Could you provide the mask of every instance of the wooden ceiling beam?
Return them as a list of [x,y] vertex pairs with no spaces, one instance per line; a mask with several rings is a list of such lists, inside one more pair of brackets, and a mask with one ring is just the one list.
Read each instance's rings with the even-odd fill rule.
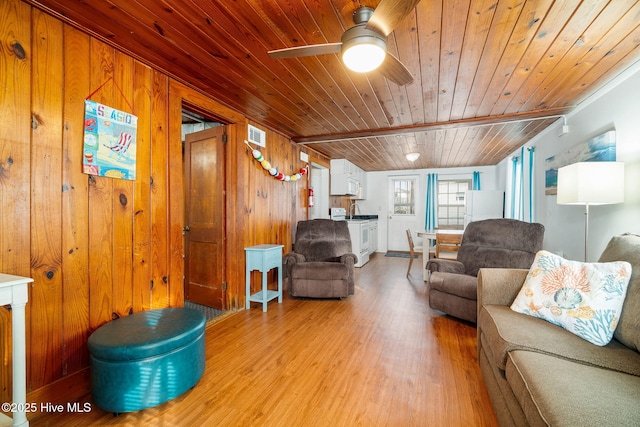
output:
[[443,130],[461,127],[466,127],[492,125],[520,121],[524,121],[546,119],[556,117],[561,117],[567,114],[574,107],[559,107],[549,109],[510,114],[497,116],[492,116],[454,120],[445,122],[421,124],[405,126],[336,133],[307,136],[300,136],[292,137],[293,141],[301,145],[310,144],[339,141],[372,138],[438,130]]

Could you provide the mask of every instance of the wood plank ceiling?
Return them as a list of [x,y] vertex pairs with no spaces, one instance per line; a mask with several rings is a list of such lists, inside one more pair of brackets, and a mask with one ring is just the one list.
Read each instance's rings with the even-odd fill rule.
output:
[[[640,1],[564,0],[422,0],[389,37],[388,49],[410,70],[415,82],[400,87],[375,71],[365,75],[348,71],[337,54],[291,59],[272,59],[266,51],[296,46],[340,41],[342,33],[353,25],[352,14],[359,6],[377,7],[381,0],[112,0],[91,1],[69,0],[31,0],[27,2],[51,13],[230,106],[258,122],[331,157],[348,159],[366,171],[442,167],[494,165],[535,136],[640,58]],[[405,153],[420,152],[420,158],[413,163],[406,160]]]

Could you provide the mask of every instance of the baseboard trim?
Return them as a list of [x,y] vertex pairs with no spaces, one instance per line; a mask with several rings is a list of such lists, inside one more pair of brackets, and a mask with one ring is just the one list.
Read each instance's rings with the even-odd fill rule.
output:
[[27,402],[35,403],[39,410],[28,415],[29,420],[37,418],[41,415],[40,409],[42,404],[64,405],[65,411],[69,404],[73,404],[77,402],[83,403],[90,401],[90,370],[88,366],[86,368],[46,385],[27,394]]

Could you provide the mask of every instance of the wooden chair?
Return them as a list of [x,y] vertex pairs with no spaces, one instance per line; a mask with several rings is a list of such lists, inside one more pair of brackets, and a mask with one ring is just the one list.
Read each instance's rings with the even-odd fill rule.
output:
[[421,245],[416,246],[413,241],[413,237],[412,233],[410,229],[406,230],[409,245],[410,253],[410,259],[408,269],[406,274],[407,278],[409,276],[413,260],[416,254],[424,252],[423,251],[423,246]]
[[462,234],[447,233],[441,232],[437,232],[436,234],[435,257],[443,259],[456,259],[462,238]]

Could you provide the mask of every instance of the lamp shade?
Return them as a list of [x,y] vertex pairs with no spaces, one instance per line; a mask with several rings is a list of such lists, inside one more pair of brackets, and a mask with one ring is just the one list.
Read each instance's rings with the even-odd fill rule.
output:
[[579,162],[558,169],[557,204],[592,205],[615,204],[624,202],[624,162],[606,162],[595,161],[591,162]]

